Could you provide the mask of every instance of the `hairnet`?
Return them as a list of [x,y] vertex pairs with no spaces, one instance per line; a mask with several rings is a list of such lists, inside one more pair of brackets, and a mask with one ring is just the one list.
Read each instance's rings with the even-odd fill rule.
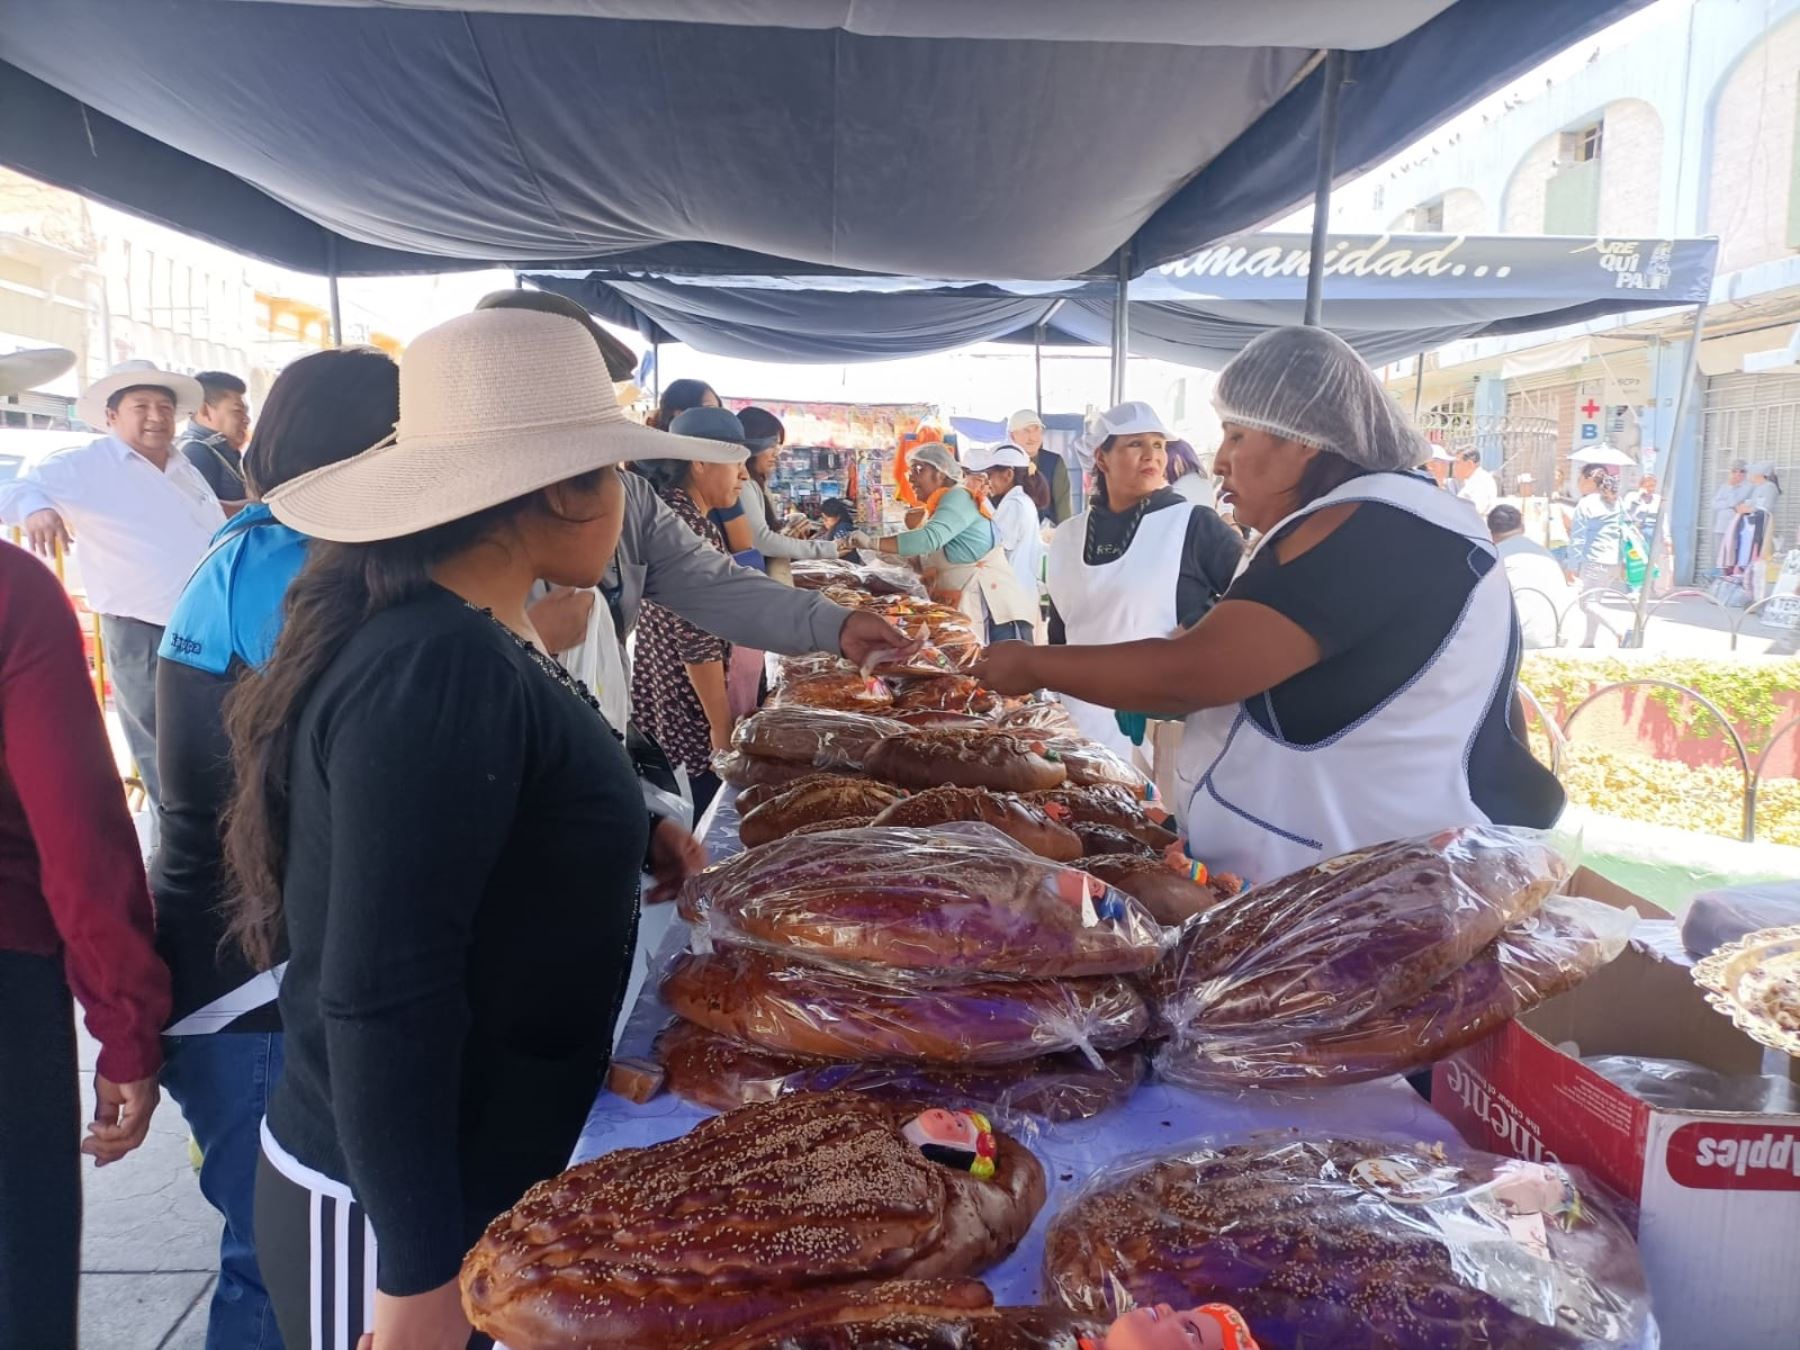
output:
[[1220,419],[1328,450],[1367,470],[1403,470],[1424,462],[1431,450],[1357,353],[1339,337],[1318,327],[1287,327],[1267,332],[1253,340],[1223,369],[1215,389],[1214,404]]
[[942,442],[930,442],[918,446],[909,452],[908,459],[909,464],[923,464],[936,469],[953,483],[960,483],[964,476],[964,468]]

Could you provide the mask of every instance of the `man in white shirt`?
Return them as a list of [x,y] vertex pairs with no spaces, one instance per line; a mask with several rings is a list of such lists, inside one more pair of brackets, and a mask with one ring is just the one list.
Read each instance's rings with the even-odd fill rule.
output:
[[[1041,596],[1044,549],[1039,516],[1024,483],[1032,467],[1030,458],[1021,447],[1005,441],[985,454],[972,457],[986,477],[988,498],[992,503],[994,532],[1018,580],[1031,598]],[[1044,624],[1034,625],[1036,639],[1042,641]]]
[[1452,471],[1457,493],[1474,507],[1478,515],[1485,519],[1498,502],[1498,485],[1494,475],[1481,465],[1480,450],[1468,449],[1461,453]]
[[78,415],[90,426],[106,425],[110,434],[84,445],[57,451],[0,488],[0,523],[24,526],[31,548],[48,557],[60,546],[76,545],[88,606],[98,614],[117,711],[153,809],[159,804],[155,749],[156,653],[178,596],[226,516],[215,493],[191,463],[173,448],[180,418],[199,408],[203,393],[194,378],[161,370],[145,360],[123,363],[87,389],[78,402]]
[[1525,536],[1523,516],[1517,507],[1501,505],[1490,510],[1485,518],[1513,594],[1524,648],[1545,649],[1559,646],[1559,630],[1564,617],[1577,600],[1560,563],[1547,548]]

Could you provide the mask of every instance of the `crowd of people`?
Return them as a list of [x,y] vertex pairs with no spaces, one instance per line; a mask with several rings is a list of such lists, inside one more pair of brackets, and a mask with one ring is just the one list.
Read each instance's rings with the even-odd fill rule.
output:
[[784,563],[864,552],[909,560],[934,596],[981,624],[991,643],[973,673],[998,693],[1055,693],[1090,737],[1131,756],[1152,720],[1181,720],[1182,824],[1220,870],[1263,877],[1454,818],[1547,826],[1563,798],[1520,734],[1509,520],[1417,472],[1430,451],[1354,351],[1322,329],[1280,329],[1250,343],[1217,384],[1223,441],[1209,470],[1145,402],[1096,415],[1078,449],[1052,450],[1036,412],[1015,414],[1001,443],[963,453],[929,442],[907,459],[917,513],[892,529],[836,499],[795,532],[767,487],[785,430],[766,409],[729,410],[704,382],[674,381],[641,426],[616,401],[635,358],[575,305],[547,293],[508,291],[419,337],[399,363],[368,347],[318,352],[281,372],[249,434],[243,389],[137,365],[98,381],[85,402],[107,435],[46,460],[0,494],[0,520],[19,521],[41,549],[74,538],[159,836],[147,878],[88,682],[78,630],[53,576],[19,549],[0,544],[0,719],[7,763],[0,832],[0,1083],[42,1087],[0,1098],[0,1319],[36,1346],[73,1344],[79,1210],[72,996],[102,1047],[86,1151],[110,1164],[140,1142],[165,1085],[201,1148],[200,1186],[225,1220],[208,1345],[352,1349],[372,1330],[378,1350],[452,1350],[471,1338],[454,1277],[484,1224],[565,1164],[606,1064],[633,960],[642,873],[660,899],[706,862],[690,821],[719,788],[713,758],[756,693],[764,653],[834,652],[858,664],[918,642],[875,615],[783,583]]

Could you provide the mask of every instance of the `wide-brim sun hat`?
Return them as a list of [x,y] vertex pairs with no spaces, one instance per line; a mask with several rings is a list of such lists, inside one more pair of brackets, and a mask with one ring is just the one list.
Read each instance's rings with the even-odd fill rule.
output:
[[116,365],[104,376],[90,384],[79,396],[76,407],[77,415],[81,421],[96,429],[106,427],[107,403],[115,394],[127,389],[142,386],[160,387],[168,390],[175,404],[177,418],[191,415],[204,403],[204,392],[198,381],[191,376],[164,370],[149,360],[131,360]]
[[459,316],[424,333],[408,346],[400,361],[399,420],[393,435],[353,457],[303,474],[271,492],[265,500],[278,520],[307,535],[337,542],[371,542],[409,535],[468,516],[589,472],[637,459],[678,459],[735,463],[743,458],[742,446],[669,434],[633,423],[620,410],[604,359],[588,332],[566,318],[534,310],[497,308]]
[[[563,316],[581,325],[601,351],[611,378],[615,384],[633,380],[639,365],[639,357],[624,342],[604,330],[586,309],[575,301],[555,292],[538,290],[511,289],[492,292],[482,297],[474,307],[477,311],[498,308],[523,309]],[[635,400],[620,398],[621,404],[629,404]]]
[[50,383],[73,369],[77,360],[76,352],[66,348],[52,347],[26,350],[0,355],[0,397],[9,397]]

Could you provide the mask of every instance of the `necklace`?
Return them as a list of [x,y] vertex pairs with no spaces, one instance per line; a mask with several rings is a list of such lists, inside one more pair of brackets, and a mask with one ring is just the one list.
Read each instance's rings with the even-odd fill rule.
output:
[[[533,643],[528,641],[503,622],[489,608],[476,606],[465,600],[464,606],[486,617],[545,674],[587,706],[605,722],[605,716],[599,701],[586,685]],[[607,722],[608,728],[617,739],[623,742],[623,736]]]

